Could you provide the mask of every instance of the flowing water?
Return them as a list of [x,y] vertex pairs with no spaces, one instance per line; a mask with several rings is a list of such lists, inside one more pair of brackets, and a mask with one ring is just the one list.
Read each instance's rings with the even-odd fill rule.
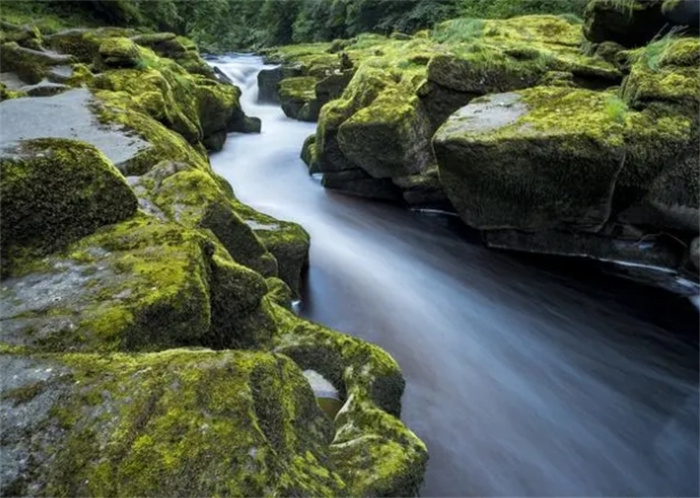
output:
[[245,112],[263,119],[261,135],[231,134],[222,152],[211,156],[214,169],[230,181],[238,197],[258,210],[302,224],[312,236],[309,272],[300,313],[306,317],[379,344],[397,359],[407,380],[402,418],[426,443],[431,454],[422,496],[698,496],[698,314],[686,299],[582,271],[572,273],[514,256],[487,250],[435,217],[417,214],[392,206],[338,195],[323,189],[308,173],[298,157],[303,140],[316,126],[287,119],[278,106],[256,104],[256,75],[263,62],[253,56],[235,56],[214,62],[242,88]]

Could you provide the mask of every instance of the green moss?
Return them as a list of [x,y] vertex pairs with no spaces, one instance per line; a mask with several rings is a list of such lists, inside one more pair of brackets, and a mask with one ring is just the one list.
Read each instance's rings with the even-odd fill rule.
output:
[[335,417],[335,435],[330,448],[331,456],[348,487],[350,496],[389,495],[407,496],[416,494],[420,486],[427,458],[427,452],[422,442],[396,418],[400,413],[400,400],[404,384],[396,362],[384,351],[360,340],[299,319],[286,310],[276,307],[275,315],[280,326],[276,341],[276,350],[289,356],[303,369],[313,369],[333,383],[346,401]]
[[655,102],[671,106],[675,112],[696,118],[700,108],[700,95],[697,90],[700,85],[700,75],[697,68],[700,63],[700,42],[695,38],[681,38],[667,37],[633,53],[631,57],[632,61],[629,76],[625,79],[623,87],[623,98],[633,109],[643,109]]
[[625,102],[616,95],[612,95],[607,99],[605,110],[608,115],[612,120],[620,123],[624,123],[628,108]]
[[121,175],[105,156],[91,145],[72,140],[56,139],[39,139],[22,142],[13,153],[6,152],[1,159],[3,175],[0,184],[2,195],[3,271],[11,271],[11,266],[6,259],[11,247],[34,246],[40,254],[54,251],[104,225],[117,222],[131,216],[136,210],[136,198]]
[[310,389],[300,370],[286,357],[265,353],[224,352],[173,350],[156,354],[128,355],[52,355],[39,359],[72,371],[70,387],[51,411],[50,423],[56,422],[64,429],[48,443],[42,438],[40,451],[50,456],[51,467],[41,469],[42,483],[49,494],[56,496],[73,496],[79,494],[129,496],[163,493],[178,495],[222,495],[245,496],[269,494],[331,496],[342,494],[345,486],[329,459],[327,444],[330,438],[330,424],[317,407]]

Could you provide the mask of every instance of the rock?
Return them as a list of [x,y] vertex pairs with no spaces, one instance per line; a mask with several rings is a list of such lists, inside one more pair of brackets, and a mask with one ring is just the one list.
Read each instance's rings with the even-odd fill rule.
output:
[[23,47],[14,42],[5,43],[0,46],[0,54],[3,64],[3,71],[11,71],[16,73],[21,79],[30,84],[34,84],[38,83],[47,76],[52,66],[64,65],[73,61],[73,59],[70,55],[60,54],[53,52],[36,50]]
[[671,106],[670,112],[685,114],[694,118],[697,123],[700,110],[700,96],[697,90],[700,85],[700,77],[697,68],[700,63],[700,39],[689,37],[657,41],[635,52],[632,56],[632,63],[629,68],[629,74],[623,85],[623,98],[633,109],[643,109],[648,107]]
[[401,397],[404,387],[404,381],[394,360],[379,348],[354,338],[299,319],[288,311],[277,308],[276,314],[286,332],[277,339],[275,350],[290,357],[304,370],[314,370],[328,380],[339,392],[344,404],[335,419],[335,435],[330,446],[331,457],[339,473],[348,485],[347,494],[351,496],[417,496],[427,459],[426,448],[415,435],[400,424],[396,424],[394,418],[401,412]]
[[62,248],[67,244],[91,233],[103,226],[121,221],[133,215],[137,207],[136,198],[122,176],[104,155],[91,145],[73,140],[55,139],[24,140],[15,144],[4,144],[0,152],[2,167],[2,249],[3,271],[11,271],[13,263],[9,259],[10,254],[22,248],[31,247],[41,255]]
[[584,12],[584,36],[592,42],[597,43],[612,41],[627,47],[638,47],[650,42],[663,29],[666,22],[661,12],[662,0],[632,0],[624,2],[613,0],[590,0]]
[[225,142],[227,138],[227,133],[224,129],[223,131],[216,132],[206,137],[203,137],[202,142],[206,149],[209,151],[217,152],[222,150]]
[[622,189],[647,188],[650,182],[675,155],[689,145],[692,136],[689,120],[680,117],[656,119],[652,114],[627,112],[614,95],[577,89],[539,87],[514,93],[500,94],[478,99],[451,116],[435,135],[433,142],[440,170],[440,179],[449,198],[464,221],[470,226],[482,229],[514,228],[520,230],[539,231],[553,228],[596,231],[610,218],[613,195]]
[[153,167],[149,172],[132,185],[139,198],[155,206],[164,218],[191,228],[202,228],[211,230],[235,261],[267,276],[277,275],[277,264],[243,219],[236,212],[237,207],[232,196],[228,195],[211,174],[182,163],[176,163],[166,160]]
[[67,247],[65,251],[38,261],[13,260],[12,273],[3,283],[3,342],[42,351],[149,351],[182,346],[203,346],[217,348],[249,348],[265,346],[275,325],[261,301],[268,289],[261,275],[234,262],[222,247],[201,233],[141,215],[125,222],[107,227]]
[[8,465],[3,465],[2,493],[13,495],[80,495],[141,496],[163,493],[170,495],[202,495],[229,494],[252,497],[265,494],[331,496],[343,495],[346,486],[331,459],[329,445],[333,433],[332,422],[322,414],[300,369],[287,357],[267,352],[176,350],[146,354],[56,354],[37,357],[8,354],[0,356],[3,372],[12,372],[11,378],[4,379],[1,403],[3,454],[10,456]]
[[230,121],[228,126],[228,130],[232,132],[249,133],[260,133],[262,124],[261,119],[256,117],[250,117],[244,115],[238,119]]
[[607,61],[612,64],[614,64],[618,53],[624,50],[625,47],[616,42],[610,41],[605,41],[597,45],[595,52],[595,55]]
[[324,172],[321,183],[325,188],[350,195],[374,199],[396,202],[400,202],[402,198],[401,192],[397,186],[389,179],[374,179],[362,170],[358,169],[351,169],[338,172]]
[[287,65],[271,69],[262,69],[258,74],[258,101],[262,103],[279,103],[278,85],[282,79],[301,76],[302,70],[301,65]]
[[295,299],[300,297],[301,282],[304,273],[308,266],[308,255],[310,243],[310,236],[299,224],[276,219],[258,212],[243,204],[235,202],[235,210],[253,231],[264,246],[274,257],[277,262],[277,274],[290,288]]
[[664,231],[697,234],[700,229],[700,178],[697,173],[700,169],[700,163],[698,159],[696,146],[687,152],[687,158],[670,164],[652,181],[650,187],[646,189],[642,199],[618,214],[616,218],[618,222]]
[[680,268],[683,254],[676,243],[667,243],[657,238],[647,238],[641,244],[638,238],[625,240],[594,234],[565,232],[553,230],[530,233],[513,230],[491,230],[484,233],[484,239],[488,247],[534,253],[583,258],[643,266],[654,268]]
[[106,38],[100,45],[98,51],[102,62],[109,67],[122,67],[126,68],[135,67],[141,64],[141,55],[137,46],[133,41],[127,38]]
[[47,80],[43,80],[35,85],[22,86],[21,91],[32,97],[42,97],[54,95],[68,90],[71,88],[65,84],[54,83]]
[[339,73],[333,73],[317,82],[315,86],[315,95],[321,106],[330,101],[341,97],[343,93],[353,76],[353,71],[346,71]]
[[440,182],[437,167],[430,167],[422,173],[405,177],[394,178],[393,181],[402,191],[404,201],[411,207],[429,208],[452,212],[454,210]]
[[317,169],[316,162],[316,135],[311,135],[305,139],[301,152],[300,157],[309,169],[309,173],[315,173],[311,170]]
[[313,122],[317,120],[320,107],[316,99],[316,93],[315,91],[317,79],[311,76],[302,76],[300,77],[288,78],[281,80],[278,86],[278,93],[282,108],[285,114],[290,118]]
[[118,168],[126,170],[130,164],[138,162],[143,155],[148,153],[152,146],[141,138],[130,134],[116,126],[100,123],[97,116],[94,112],[99,103],[92,95],[89,90],[81,88],[71,90],[57,95],[39,99],[33,98],[21,98],[5,101],[0,106],[0,122],[13,123],[13,127],[4,127],[0,142],[1,147],[22,140],[50,137],[72,139],[77,138],[96,147]]
[[665,18],[674,24],[691,28],[696,31],[700,22],[700,3],[694,0],[664,0],[662,5],[661,10]]
[[388,178],[413,174],[422,171],[431,160],[429,141],[430,121],[423,111],[417,99],[410,100],[397,91],[385,91],[368,106],[361,109],[339,126],[337,138],[340,148],[349,161],[369,174],[372,178]]
[[690,245],[689,252],[689,258],[696,270],[700,270],[700,237],[695,237],[692,241]]

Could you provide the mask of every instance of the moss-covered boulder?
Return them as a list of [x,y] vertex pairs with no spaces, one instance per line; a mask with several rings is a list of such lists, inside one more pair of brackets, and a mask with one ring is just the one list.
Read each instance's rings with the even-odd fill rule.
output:
[[650,41],[663,29],[667,22],[661,12],[662,0],[628,0],[624,1],[612,0],[591,0],[586,7],[584,14],[584,33],[586,38],[592,42],[599,43],[606,41],[613,41],[627,47],[636,47],[644,45]]
[[71,63],[74,59],[69,55],[62,54],[41,50],[37,50],[23,47],[14,42],[7,42],[0,45],[0,56],[2,60],[3,67],[3,71],[11,71],[16,73],[21,79],[30,84],[34,84],[38,83],[49,75],[53,67],[65,65]]
[[107,38],[101,42],[98,51],[101,63],[109,67],[134,67],[141,63],[140,53],[136,44],[130,39],[123,37],[116,37],[112,38]]
[[24,248],[30,248],[40,254],[51,252],[104,226],[121,221],[133,215],[137,207],[136,198],[123,177],[108,159],[93,146],[78,141],[59,139],[37,139],[4,146],[0,156],[2,175],[0,182],[2,216],[1,220],[3,273],[12,269],[12,265],[7,258],[12,253]]
[[263,69],[259,72],[257,77],[258,85],[258,102],[279,103],[278,85],[283,79],[297,77],[302,75],[302,70],[301,66],[295,64],[282,66],[270,69]]
[[337,389],[343,401],[343,406],[334,418],[335,435],[330,446],[330,457],[347,486],[346,493],[350,496],[412,496],[418,493],[427,460],[427,452],[423,443],[398,420],[404,383],[396,362],[382,350],[356,338],[299,319],[287,310],[275,306],[275,314],[280,327],[275,339],[275,350],[289,356],[303,369],[311,369],[319,373]]
[[308,265],[308,256],[310,244],[310,236],[301,226],[295,223],[274,218],[259,212],[235,200],[233,204],[235,211],[253,231],[264,246],[275,258],[277,262],[277,270],[279,278],[289,286],[295,299],[300,297],[301,280]]
[[235,200],[225,191],[212,174],[182,163],[163,161],[137,180],[132,185],[141,202],[142,208],[150,210],[152,214],[171,220],[191,228],[201,228],[211,230],[234,260],[266,276],[277,275],[277,264],[272,255],[268,253],[251,228],[235,211]]
[[319,410],[310,387],[300,370],[287,356],[267,353],[172,350],[165,352],[133,355],[57,354],[31,356],[9,353],[0,356],[4,376],[1,397],[3,454],[12,457],[13,464],[4,465],[1,487],[3,495],[98,496],[148,496],[157,494],[199,496],[259,496],[275,494],[287,496],[340,496],[348,489],[339,474],[328,446],[332,436],[332,422]]
[[284,79],[279,83],[278,90],[279,97],[283,111],[289,117],[303,121],[317,121],[320,106],[316,98],[315,88],[317,81],[315,77],[309,76],[301,76],[297,77]]
[[556,87],[541,87],[514,93],[493,95],[473,102],[456,113],[440,128],[433,141],[440,170],[440,178],[448,196],[464,221],[471,226],[483,229],[514,228],[521,230],[542,230],[550,228],[598,230],[611,215],[613,192],[621,186],[644,185],[660,173],[664,165],[692,141],[691,122],[681,116],[656,118],[652,115],[628,112],[621,101],[613,94]]
[[8,343],[45,351],[83,351],[154,350],[182,346],[237,347],[261,347],[267,342],[274,327],[262,300],[268,288],[260,275],[234,262],[222,246],[199,232],[141,215],[133,219],[104,228],[67,247],[66,251],[41,259],[17,258],[12,261],[12,271],[3,284],[3,340]]

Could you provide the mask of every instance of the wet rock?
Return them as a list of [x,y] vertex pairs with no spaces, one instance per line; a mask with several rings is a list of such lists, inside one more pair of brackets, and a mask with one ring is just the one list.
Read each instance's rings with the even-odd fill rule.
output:
[[315,91],[317,79],[311,76],[302,76],[300,77],[288,78],[281,80],[278,86],[278,92],[281,105],[285,115],[294,119],[313,122],[317,120],[320,106],[317,100]]
[[19,91],[25,92],[28,96],[35,97],[42,97],[54,95],[68,90],[72,87],[63,84],[55,83],[43,79],[42,81],[34,85],[23,86]]

